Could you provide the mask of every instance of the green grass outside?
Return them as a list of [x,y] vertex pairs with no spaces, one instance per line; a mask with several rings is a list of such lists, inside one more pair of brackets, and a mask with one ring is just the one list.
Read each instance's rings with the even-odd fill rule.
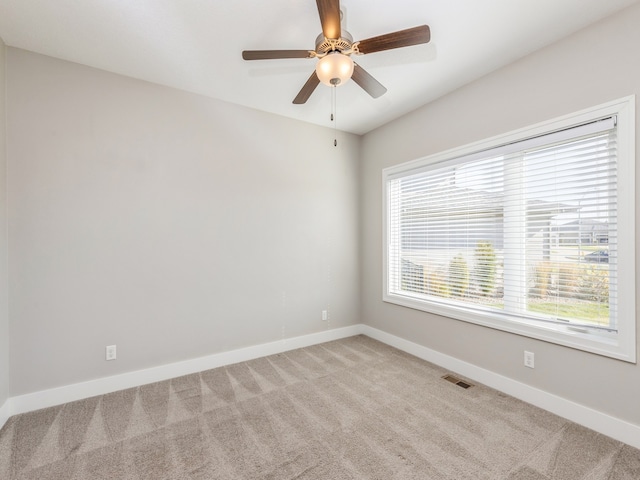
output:
[[609,308],[608,304],[594,302],[566,303],[557,304],[553,302],[536,302],[528,304],[527,308],[529,311],[558,317],[562,318],[579,320],[600,325],[608,325],[609,321]]
[[[596,324],[596,325],[609,325],[609,308],[608,304],[593,302],[560,303],[540,301],[529,302],[527,306],[528,311],[545,315]],[[486,307],[502,310],[505,305],[501,302],[481,302]]]

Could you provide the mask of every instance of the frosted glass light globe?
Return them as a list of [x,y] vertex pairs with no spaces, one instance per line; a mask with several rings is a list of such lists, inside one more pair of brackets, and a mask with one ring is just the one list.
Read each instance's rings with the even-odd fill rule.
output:
[[323,84],[330,86],[340,86],[347,82],[352,76],[354,69],[354,62],[350,57],[335,50],[319,60],[316,66],[316,72],[319,79]]

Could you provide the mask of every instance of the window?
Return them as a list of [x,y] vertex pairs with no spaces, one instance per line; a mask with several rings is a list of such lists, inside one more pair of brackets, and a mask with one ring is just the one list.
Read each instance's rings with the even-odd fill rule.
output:
[[385,193],[385,301],[626,360],[635,363],[635,321],[634,97],[615,102],[452,151],[386,169],[383,174]]

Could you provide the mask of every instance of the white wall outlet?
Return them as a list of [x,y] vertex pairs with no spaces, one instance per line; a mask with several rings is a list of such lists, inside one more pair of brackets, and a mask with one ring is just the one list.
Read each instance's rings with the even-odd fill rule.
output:
[[327,310],[323,310],[322,313],[322,319],[323,321],[327,321],[328,319],[328,312]]
[[107,361],[116,359],[116,345],[109,345],[111,346],[106,346],[106,359]]
[[534,368],[534,352],[524,351],[524,366],[530,368]]

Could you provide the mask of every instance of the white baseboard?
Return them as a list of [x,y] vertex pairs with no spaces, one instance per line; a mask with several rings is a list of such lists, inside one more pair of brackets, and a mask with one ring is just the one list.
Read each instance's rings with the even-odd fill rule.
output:
[[9,397],[0,408],[0,430],[3,427],[12,414],[11,411],[11,400]]
[[5,403],[6,412],[0,409],[0,429],[4,423],[2,412],[9,416],[27,412],[142,385],[165,380],[206,370],[309,346],[361,334],[362,325],[357,325],[339,328],[239,349],[160,366],[92,380],[28,394],[12,397]]
[[444,368],[507,394],[598,432],[640,449],[640,426],[625,421],[558,396],[455,358],[366,325],[362,325],[361,333]]
[[360,334],[364,334],[372,338],[399,349],[546,410],[572,421],[640,449],[640,426],[619,419],[609,415],[455,358],[366,325],[359,324],[235,350],[147,369],[70,385],[9,398],[0,409],[0,429],[10,416],[77,400],[219,367]]

